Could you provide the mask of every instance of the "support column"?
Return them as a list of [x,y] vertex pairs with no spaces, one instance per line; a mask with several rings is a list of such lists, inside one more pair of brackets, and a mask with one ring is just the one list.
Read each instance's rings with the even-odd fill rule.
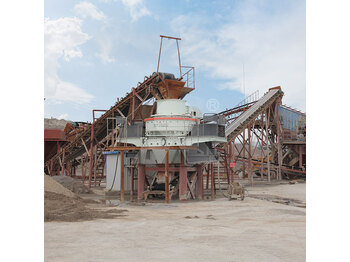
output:
[[243,134],[243,158],[244,159],[243,164],[243,178],[245,178],[246,168],[245,156],[246,152],[246,142],[245,137],[246,129],[244,129]]
[[67,176],[71,176],[71,162],[67,162],[66,167],[66,174]]
[[112,137],[111,138],[112,144],[110,145],[115,146],[114,143],[114,131],[115,121],[114,123],[115,112],[113,112],[112,125]]
[[209,189],[209,183],[210,169],[210,164],[207,164],[207,168],[205,169],[206,171],[206,189]]
[[179,188],[179,199],[183,201],[187,200],[187,185],[188,181],[187,174],[187,167],[183,165],[181,165],[180,168]]
[[270,110],[269,108],[269,112],[268,114],[266,110],[266,122],[265,126],[266,132],[266,138],[267,154],[267,166],[268,170],[267,172],[268,182],[272,181],[271,180],[270,169],[270,154],[269,141],[268,137],[269,135],[268,131],[269,121],[270,115],[269,117]]
[[215,185],[214,176],[213,163],[210,163],[210,167],[211,181],[211,199],[214,200],[215,198]]
[[135,115],[135,92],[136,94],[135,89],[134,87],[132,90],[133,97],[132,95],[132,119],[134,119]]
[[120,153],[121,169],[120,185],[120,189],[121,203],[124,203],[124,151],[123,149]]
[[145,165],[141,164],[138,164],[138,188],[137,192],[138,196],[138,200],[142,200],[143,198],[143,194],[145,182]]
[[57,149],[57,153],[59,153],[61,148],[60,147],[60,143],[58,140],[56,143]]
[[180,173],[179,182],[179,199],[183,201],[187,200],[187,185],[188,181],[187,174],[187,168],[184,163],[184,154],[183,150],[180,151],[181,157]]
[[131,179],[130,184],[131,182],[130,187],[130,200],[133,200],[134,186],[134,170],[133,161],[131,158],[131,167],[130,174],[131,178],[129,179]]
[[197,173],[196,188],[196,198],[201,198],[203,201],[204,197],[203,191],[204,193],[203,186],[203,170],[202,165],[199,165],[195,168],[197,169]]
[[50,164],[50,170],[49,175],[52,176],[53,176],[53,172],[52,174],[53,170],[53,159],[51,159]]
[[89,169],[89,176],[88,187],[90,190],[91,186],[92,173],[93,165],[93,146],[94,130],[94,124],[91,125],[91,129],[90,146],[90,152]]
[[277,143],[278,149],[278,153],[277,151],[278,157],[278,163],[279,167],[278,172],[278,179],[281,180],[282,178],[282,170],[281,172],[282,164],[282,154],[281,141],[281,137],[282,135],[280,122],[279,115],[279,103],[276,103],[276,113],[277,123],[277,127],[278,145]]
[[82,177],[82,181],[84,184],[85,176],[85,161],[83,156],[81,156],[81,163]]
[[[230,164],[232,161],[233,163],[233,147],[232,142],[229,142],[228,144],[229,158],[228,156],[229,160],[229,163],[225,163],[229,165],[229,169],[228,167],[229,173],[227,175],[227,182],[229,186],[232,174],[232,170]],[[219,169],[219,166],[218,167]]]
[[98,145],[96,145],[93,151],[94,151],[94,160],[93,164],[94,163],[93,167],[94,181],[94,185],[96,188],[96,182],[97,178],[96,180],[97,176],[96,178],[97,172],[97,165],[98,161],[97,158],[98,160],[97,153],[97,149]]
[[252,158],[251,141],[252,143],[251,138],[251,127],[252,126],[248,125],[248,175],[251,185],[253,184],[253,180],[252,165]]
[[170,202],[169,185],[169,152],[167,148],[165,151],[165,187],[166,199],[166,203],[168,203]]
[[63,148],[63,153],[62,162],[62,166],[61,175],[63,176],[64,175],[65,167],[65,148]]
[[264,131],[264,111],[261,115],[261,126],[260,124],[261,136],[260,140],[261,142],[261,155],[260,153],[261,160],[260,173],[261,177],[261,181],[263,181],[263,175],[264,159],[264,155],[265,157],[264,150],[264,139],[263,135]]
[[302,151],[303,153],[302,149],[302,145],[299,145],[299,168],[302,168],[303,167],[302,163],[303,165]]

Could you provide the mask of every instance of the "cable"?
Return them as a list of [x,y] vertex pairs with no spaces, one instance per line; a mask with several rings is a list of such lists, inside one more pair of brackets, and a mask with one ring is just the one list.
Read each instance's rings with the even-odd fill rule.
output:
[[115,168],[113,180],[112,185],[108,191],[109,192],[112,190],[115,182],[116,174],[118,165],[119,155],[117,155],[116,165]]

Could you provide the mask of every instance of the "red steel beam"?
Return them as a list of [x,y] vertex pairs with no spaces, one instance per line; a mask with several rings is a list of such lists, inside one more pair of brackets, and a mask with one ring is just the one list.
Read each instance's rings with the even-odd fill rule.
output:
[[90,152],[89,169],[89,176],[88,187],[90,190],[91,186],[92,173],[93,163],[93,147],[94,131],[94,124],[92,124],[91,127],[90,148]]

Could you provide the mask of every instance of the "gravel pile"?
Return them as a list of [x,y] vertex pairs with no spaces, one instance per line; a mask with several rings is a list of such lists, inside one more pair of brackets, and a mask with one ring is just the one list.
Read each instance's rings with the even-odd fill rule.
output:
[[66,188],[73,192],[77,194],[88,193],[90,193],[90,190],[86,186],[82,184],[82,182],[67,176],[52,176],[52,177],[55,181],[59,183]]

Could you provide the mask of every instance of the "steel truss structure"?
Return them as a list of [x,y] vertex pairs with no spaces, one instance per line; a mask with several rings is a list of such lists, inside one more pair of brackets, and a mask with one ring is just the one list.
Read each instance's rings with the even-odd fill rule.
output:
[[[168,84],[166,79],[164,79],[162,73],[154,73],[153,75],[144,78],[144,82],[141,83],[123,98],[117,100],[116,104],[108,110],[93,110],[93,122],[90,128],[85,128],[70,141],[65,145],[61,147],[59,152],[45,162],[45,171],[50,175],[62,175],[77,176],[76,167],[81,165],[81,176],[83,183],[88,176],[88,186],[91,188],[92,178],[95,186],[99,184],[101,180],[105,178],[103,172],[105,159],[102,153],[103,150],[114,145],[118,133],[112,131],[117,130],[117,118],[123,118],[130,122],[144,119],[150,112],[151,107],[146,105],[145,102],[153,98],[158,99],[163,99],[169,96]],[[179,96],[180,99],[193,90],[194,78],[194,68],[191,68],[182,75],[181,79],[185,79],[187,86],[183,88]],[[102,116],[98,118],[94,117],[96,112],[105,112]]]
[[[106,156],[103,152],[113,150],[119,150],[122,164],[120,179],[120,195],[122,203],[125,197],[124,186],[124,171],[128,170],[131,174],[130,199],[136,194],[138,200],[147,199],[150,193],[164,195],[166,203],[170,201],[174,193],[178,193],[180,200],[195,199],[203,199],[207,193],[214,200],[217,189],[222,190],[235,180],[240,179],[248,179],[252,185],[256,179],[271,181],[271,179],[281,180],[285,174],[306,174],[305,167],[306,142],[294,138],[295,134],[283,127],[283,119],[280,115],[283,93],[280,87],[271,88],[260,99],[257,91],[233,108],[219,113],[220,116],[224,116],[227,122],[225,131],[228,142],[217,146],[218,158],[217,163],[198,164],[194,166],[186,166],[184,162],[184,151],[193,147],[168,146],[153,148],[139,148],[126,144],[117,143],[122,133],[125,135],[126,129],[121,130],[135,121],[142,121],[154,113],[154,105],[148,104],[154,100],[171,98],[182,99],[195,88],[195,67],[181,66],[178,38],[162,36],[159,54],[157,71],[140,83],[122,98],[117,100],[115,104],[108,110],[96,109],[92,110],[92,124],[76,130],[73,136],[64,145],[60,147],[58,152],[45,162],[45,172],[51,176],[56,175],[66,175],[80,178],[83,184],[87,181],[88,187],[101,185],[105,178],[105,170]],[[180,77],[175,80],[166,79],[166,74],[158,72],[163,38],[175,39],[177,43],[180,73]],[[131,162],[124,166],[124,157],[127,152],[136,152],[142,149],[164,150],[165,163],[154,166],[147,166],[136,160]],[[145,171],[155,171],[158,177],[164,176],[165,182],[165,190],[157,192],[152,179],[147,179]],[[181,150],[181,164],[169,164],[169,150]],[[170,183],[177,173],[178,184],[174,187]],[[180,81],[185,81],[185,86],[180,87],[175,84]],[[103,113],[99,118],[96,113]],[[133,192],[136,184],[137,192]]]
[[[233,108],[219,113],[226,117],[228,127],[239,118],[248,113],[247,119],[240,128],[229,134],[229,138],[228,143],[218,148],[219,159],[217,164],[207,164],[204,169],[204,173],[206,188],[209,190],[209,184],[214,184],[210,187],[212,194],[216,194],[216,187],[226,186],[235,180],[244,179],[248,179],[252,185],[255,179],[271,181],[271,179],[276,179],[301,177],[305,179],[306,171],[306,140],[302,140],[298,139],[296,132],[291,131],[284,125],[283,121],[287,121],[280,114],[280,108],[285,109],[292,110],[300,116],[306,118],[305,114],[289,107],[282,105],[283,91],[278,91],[274,97],[264,105],[258,107],[250,117],[247,110],[260,100],[258,90]],[[279,90],[280,86],[269,90]],[[305,138],[306,132],[306,126],[303,131]]]
[[[278,90],[275,96],[254,112],[233,134],[229,134],[229,142],[218,148],[219,160],[217,164],[213,163],[198,165],[194,168],[189,168],[183,164],[179,166],[167,165],[160,165],[156,167],[148,167],[135,162],[126,167],[130,169],[132,174],[131,197],[135,194],[134,189],[135,179],[137,183],[137,196],[139,200],[147,198],[149,192],[152,188],[152,181],[146,180],[144,174],[146,170],[151,170],[164,173],[165,177],[171,177],[171,173],[179,172],[179,188],[174,189],[168,188],[164,194],[168,203],[174,190],[179,190],[180,199],[203,199],[206,192],[214,199],[217,189],[225,188],[228,184],[236,179],[248,179],[252,184],[255,177],[259,176],[261,180],[282,179],[282,172],[305,173],[305,170],[294,169],[291,164],[297,163],[294,156],[292,162],[285,163],[291,152],[300,151],[300,145],[305,147],[305,143],[290,139],[290,135],[285,136],[279,113],[283,92],[278,87],[270,90]],[[66,175],[74,177],[80,177],[83,183],[87,180],[89,186],[100,186],[105,177],[104,169],[106,158],[102,152],[109,150],[133,151],[140,150],[134,147],[129,148],[125,145],[121,147],[116,144],[120,131],[117,126],[117,119],[121,117],[129,122],[143,119],[142,112],[142,103],[154,97],[161,99],[166,95],[166,91],[162,90],[162,77],[160,73],[156,73],[141,84],[109,110],[93,110],[93,122],[90,128],[85,128],[71,141],[61,148],[60,152],[46,162],[46,171],[51,175]],[[227,118],[227,128],[241,116],[247,113],[252,106],[259,101],[257,91],[233,108],[219,113]],[[105,112],[99,119],[95,117],[95,112]],[[157,148],[165,151],[165,157],[168,151],[174,148]],[[158,77],[159,81],[156,85],[152,80]],[[302,153],[298,155],[298,160],[302,159]],[[76,174],[79,166],[81,174]],[[301,167],[303,162],[299,161]],[[189,88],[188,92],[194,89]]]

